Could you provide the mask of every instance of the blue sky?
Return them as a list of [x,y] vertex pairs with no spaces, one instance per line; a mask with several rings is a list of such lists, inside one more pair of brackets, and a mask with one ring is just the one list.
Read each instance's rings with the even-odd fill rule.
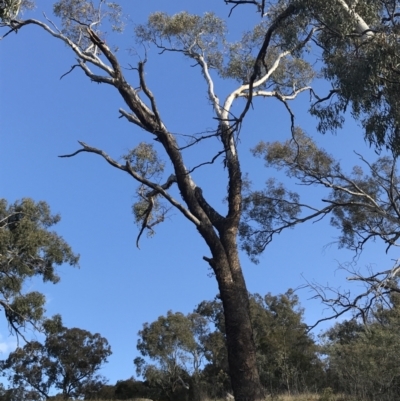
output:
[[[139,354],[136,349],[137,333],[145,322],[150,322],[170,310],[188,313],[202,300],[213,298],[217,292],[216,283],[202,257],[210,254],[193,226],[175,211],[164,224],[157,226],[155,238],[142,237],[140,250],[134,245],[138,231],[131,212],[136,184],[129,176],[113,168],[94,154],[80,154],[74,158],[60,159],[58,155],[71,153],[78,149],[77,139],[102,149],[117,159],[140,142],[149,139],[149,135],[119,117],[118,109],[125,106],[113,88],[91,83],[78,69],[60,80],[74,63],[74,54],[64,45],[35,26],[28,26],[0,42],[0,178],[1,196],[11,202],[24,197],[47,201],[54,213],[60,213],[63,219],[55,228],[81,256],[79,269],[63,266],[58,269],[62,281],[56,285],[44,285],[33,279],[26,287],[46,293],[48,316],[60,313],[66,326],[80,328],[99,333],[109,340],[113,353],[102,372],[111,382],[134,375],[133,359]],[[304,279],[349,289],[345,273],[337,270],[340,263],[351,262],[354,255],[331,244],[339,234],[325,220],[315,224],[306,224],[277,236],[264,253],[259,265],[253,265],[243,253],[242,263],[249,292],[277,294],[304,284]],[[171,132],[188,135],[216,127],[206,93],[205,83],[198,68],[179,54],[160,54],[154,49],[149,49],[146,79],[157,100],[163,118]],[[164,11],[172,14],[183,10],[200,15],[209,10],[226,19],[231,40],[239,39],[240,33],[260,21],[253,7],[240,6],[228,20],[229,9],[222,0],[184,1],[146,1],[126,0],[120,2],[129,18],[125,33],[110,35],[109,43],[118,44],[121,63],[126,66],[137,63],[132,24],[145,22],[151,12]],[[259,186],[271,176],[285,179],[282,174],[264,168],[262,161],[252,157],[249,149],[260,141],[286,140],[289,136],[290,119],[282,105],[271,99],[257,100],[242,129],[240,147],[242,167]],[[318,134],[315,129],[316,121],[308,115],[309,95],[303,95],[293,104],[298,124],[347,167],[359,163],[353,149],[374,161],[376,155],[363,141],[361,129],[350,118],[344,129],[335,136]],[[222,164],[218,162],[199,171],[193,176],[219,210],[224,211],[223,199],[226,183]],[[385,255],[383,244],[377,243],[367,249],[357,262],[360,267],[370,265],[384,269],[391,267],[391,255]],[[306,322],[312,324],[326,313],[317,301],[308,301],[313,294],[304,289],[298,293],[306,312]],[[0,323],[0,358],[5,358],[15,344],[3,319]],[[217,94],[223,99],[237,83],[215,79]],[[33,17],[43,20],[42,11],[51,16],[51,1],[38,1]],[[297,187],[309,201],[318,201],[322,193],[309,187],[305,192]],[[186,164],[192,168],[202,153],[196,150],[187,153]],[[136,72],[126,70],[127,77],[137,86]],[[140,45],[136,50],[143,56]]]

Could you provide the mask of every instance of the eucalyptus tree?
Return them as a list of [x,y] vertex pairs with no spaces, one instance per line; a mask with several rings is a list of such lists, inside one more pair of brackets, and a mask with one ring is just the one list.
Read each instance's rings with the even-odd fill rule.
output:
[[[124,69],[116,55],[106,42],[100,24],[109,19],[115,29],[120,29],[119,20],[121,10],[117,4],[100,1],[96,7],[92,1],[76,0],[60,0],[54,4],[55,17],[61,21],[61,29],[57,28],[57,21],[26,19],[16,16],[12,19],[2,18],[2,25],[9,29],[5,34],[32,26],[41,29],[70,48],[77,62],[71,70],[80,69],[91,81],[114,87],[128,108],[119,110],[122,117],[148,134],[148,140],[126,154],[124,163],[120,163],[103,150],[80,141],[81,148],[68,157],[84,152],[97,154],[115,168],[125,172],[138,182],[138,200],[132,208],[140,228],[138,238],[146,231],[152,233],[155,225],[162,222],[170,208],[178,210],[193,226],[208,246],[210,254],[202,258],[208,263],[216,277],[224,310],[225,329],[232,386],[236,400],[253,400],[261,397],[261,389],[256,360],[256,351],[252,332],[248,294],[239,258],[237,238],[242,206],[242,174],[238,151],[238,142],[241,124],[255,97],[275,98],[290,110],[288,103],[310,88],[309,84],[315,75],[312,66],[301,56],[316,31],[315,27],[302,24],[291,25],[286,21],[291,15],[292,8],[285,10],[271,5],[271,14],[235,43],[227,43],[225,22],[211,12],[198,16],[183,12],[172,16],[159,12],[150,15],[147,23],[135,27],[136,38],[143,43],[155,46],[163,53],[170,51],[182,54],[196,65],[204,82],[207,95],[214,113],[215,129],[211,133],[194,136],[190,143],[183,143],[166,125],[145,75],[145,61],[140,61],[137,66],[137,82],[130,84],[124,74]],[[203,164],[212,164],[218,157],[222,158],[227,184],[226,211],[221,213],[207,201],[206,196],[195,180],[195,170]],[[183,150],[205,141],[214,141],[210,149],[216,149],[212,155],[203,154],[204,162],[189,170],[187,166]],[[216,94],[216,74],[222,79],[236,80],[236,89],[220,98]],[[233,106],[238,99],[246,99],[246,105],[239,117],[233,114]],[[170,172],[156,151],[160,149],[172,166]],[[180,199],[171,194],[174,186],[178,186]]]
[[[264,189],[260,191],[249,191],[243,204],[245,210],[241,228],[242,245],[254,262],[276,233],[300,223],[333,213],[332,224],[341,230],[339,245],[360,252],[369,241],[379,238],[385,242],[387,250],[398,245],[398,196],[399,190],[397,170],[399,151],[400,106],[398,94],[400,89],[399,70],[400,61],[399,32],[400,2],[391,0],[369,1],[336,0],[329,2],[317,0],[276,1],[273,12],[287,13],[280,26],[289,39],[297,34],[296,27],[312,25],[316,30],[313,41],[315,51],[320,50],[320,75],[333,86],[325,95],[315,96],[309,111],[318,118],[318,130],[324,133],[342,128],[346,111],[350,111],[351,116],[361,123],[365,139],[379,151],[386,147],[393,156],[380,158],[374,163],[369,163],[360,155],[361,163],[370,174],[366,174],[357,166],[352,173],[343,172],[338,162],[309,138],[305,139],[300,128],[292,126],[293,142],[279,145],[262,143],[254,152],[265,158],[267,165],[285,169],[288,175],[307,185],[317,185],[330,190],[325,207],[302,204],[297,193],[287,189],[272,179],[268,180]],[[380,268],[378,272],[371,271],[365,272],[344,266],[351,273],[350,280],[361,281],[366,287],[366,291],[353,294],[349,291],[344,292],[311,283],[317,297],[334,308],[334,317],[352,309],[365,319],[375,301],[398,291],[399,263],[398,259],[391,268]],[[240,5],[255,5],[263,17],[269,17],[271,9],[264,0],[256,1],[225,0],[226,5],[231,3],[233,11]],[[270,39],[266,37],[260,51],[258,61],[261,66],[263,49]]]
[[41,399],[48,399],[51,391],[56,389],[61,391],[63,399],[69,399],[73,397],[81,397],[87,393],[89,387],[95,387],[105,383],[104,378],[96,374],[111,353],[111,349],[106,339],[97,333],[93,334],[85,330],[77,328],[68,328],[63,326],[61,317],[57,315],[44,321],[43,326],[46,338],[43,344],[38,341],[32,341],[10,353],[9,357],[1,363],[1,367],[7,374],[9,380],[15,388],[21,387],[33,392]]
[[[341,231],[337,241],[339,248],[351,249],[357,256],[371,242],[378,240],[386,252],[399,247],[400,229],[400,178],[398,170],[398,156],[380,156],[373,164],[358,153],[360,164],[355,166],[350,172],[345,171],[337,160],[325,150],[321,148],[298,128],[296,128],[292,140],[283,142],[261,142],[253,150],[254,155],[263,159],[266,166],[282,170],[292,179],[305,186],[317,186],[325,191],[320,203],[310,204],[302,203],[299,195],[273,180],[268,181],[266,188],[259,190],[249,190],[243,200],[243,217],[240,229],[243,247],[255,260],[276,234],[283,230],[311,220],[318,220],[329,215],[331,225]],[[395,294],[399,294],[400,260],[396,259],[393,266],[380,267],[378,271],[353,269],[352,265],[342,267],[351,274],[347,279],[364,284],[365,289],[354,294],[349,291],[340,291],[313,283],[309,284],[316,292],[316,297],[326,304],[333,307],[335,317],[350,311],[367,322],[376,301],[385,302],[389,306],[388,300]]]
[[79,257],[73,253],[70,247],[62,237],[48,230],[60,221],[60,215],[52,215],[49,206],[43,201],[35,202],[31,199],[26,198],[9,205],[5,199],[0,199],[0,304],[12,332],[23,337],[23,329],[30,324],[36,327],[43,317],[44,312],[45,296],[37,291],[24,292],[25,284],[29,279],[36,277],[40,278],[45,282],[57,283],[60,279],[55,270],[56,266],[67,263],[73,266],[77,265]]
[[322,351],[327,357],[326,359],[330,385],[337,392],[342,392],[359,399],[388,401],[398,398],[400,393],[400,369],[399,324],[398,294],[393,294],[390,298],[390,309],[383,303],[377,304],[366,325],[354,319],[338,323],[322,335]]
[[297,35],[296,27],[312,25],[318,30],[312,41],[320,49],[321,75],[333,86],[325,96],[317,97],[311,108],[311,112],[319,118],[318,128],[322,133],[343,127],[345,111],[351,110],[351,116],[361,122],[366,140],[380,148],[387,147],[397,154],[399,150],[400,107],[398,93],[400,88],[399,71],[400,56],[399,33],[400,2],[396,0],[336,0],[327,2],[322,0],[278,0],[272,8],[264,0],[258,1],[224,0],[226,4],[232,4],[234,9],[241,5],[255,5],[264,18],[269,16],[271,12],[286,12],[287,16],[280,28],[286,30],[288,36]]
[[[146,382],[162,391],[162,396],[166,396],[172,400],[176,399],[183,387],[196,393],[199,389],[200,374],[206,351],[203,345],[203,338],[208,335],[208,324],[206,319],[196,312],[185,315],[179,312],[175,313],[168,311],[167,316],[160,316],[155,322],[143,324],[143,329],[138,332],[139,337],[137,348],[143,356],[135,358],[134,362],[136,366],[137,374],[143,376]],[[154,363],[149,363],[146,359],[150,359]],[[196,388],[190,390],[190,385]],[[190,384],[186,382],[190,379]]]
[[[250,305],[253,330],[257,351],[257,361],[262,385],[272,394],[287,393],[300,393],[311,388],[317,389],[322,388],[325,376],[322,368],[322,364],[317,355],[317,347],[304,322],[304,310],[300,306],[298,296],[290,288],[286,293],[275,296],[269,293],[264,296],[257,294],[252,294],[250,298]],[[223,373],[229,372],[226,360],[226,346],[221,302],[217,299],[211,301],[202,301],[195,310],[208,319],[216,329],[208,333],[203,338],[207,362],[203,371],[204,379],[211,384],[209,396],[213,390],[222,389],[230,391],[226,386]]]

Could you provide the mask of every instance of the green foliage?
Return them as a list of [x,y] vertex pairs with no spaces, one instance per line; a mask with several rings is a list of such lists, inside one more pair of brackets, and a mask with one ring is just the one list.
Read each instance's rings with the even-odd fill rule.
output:
[[308,333],[308,328],[303,322],[303,316],[304,310],[300,307],[298,296],[294,294],[293,290],[289,289],[285,294],[274,296],[269,293],[263,297],[257,294],[251,296],[251,310],[253,327],[258,356],[259,370],[263,388],[274,389],[274,393],[283,391],[299,393],[310,388],[319,388],[323,382],[323,374],[322,365],[317,356],[317,348],[312,337]]
[[31,391],[27,391],[27,390],[21,387],[16,387],[5,389],[3,385],[1,385],[0,392],[0,401],[22,401],[20,400],[29,401],[41,401],[43,397],[39,397],[38,394]]
[[133,170],[139,173],[143,178],[152,179],[158,179],[164,171],[165,163],[160,160],[158,155],[154,148],[154,146],[145,142],[141,142],[138,146],[133,149],[123,156],[123,160],[124,159],[129,162]]
[[[276,296],[268,294],[263,297],[258,294],[250,296],[250,303],[253,332],[257,350],[258,369],[263,387],[272,393],[293,392],[300,392],[310,388],[319,388],[323,383],[324,374],[322,369],[322,365],[317,356],[317,348],[312,338],[308,333],[307,327],[303,322],[303,310],[300,306],[298,298],[291,289],[284,294]],[[219,388],[220,394],[209,394],[219,396],[225,391],[229,391],[228,368],[224,334],[219,329],[209,333],[204,339],[204,345],[208,362],[203,371],[204,382],[209,383],[211,388]],[[195,311],[210,319],[216,328],[224,328],[221,301],[215,300],[213,301],[203,301]]]
[[43,326],[46,337],[44,345],[37,341],[30,342],[10,354],[6,361],[2,361],[2,369],[7,371],[9,380],[16,387],[24,387],[41,397],[47,398],[51,389],[57,389],[61,391],[64,398],[73,397],[79,397],[87,393],[89,388],[104,384],[104,378],[94,375],[112,352],[106,339],[97,334],[93,334],[85,330],[75,328],[69,329],[63,326],[60,315],[56,315],[52,319],[48,319],[44,322]]
[[253,155],[259,157],[263,156],[266,167],[273,166],[279,170],[284,168],[289,177],[301,178],[305,175],[304,172],[309,172],[310,174],[315,174],[317,178],[323,177],[339,167],[338,163],[334,161],[330,155],[324,150],[319,148],[313,140],[305,135],[301,129],[297,127],[293,135],[293,138],[282,143],[278,142],[269,143],[261,142],[252,150]]
[[138,25],[135,29],[135,33],[138,40],[142,42],[150,42],[156,44],[157,47],[181,51],[186,55],[190,57],[195,58],[200,55],[205,56],[210,68],[217,68],[221,65],[222,57],[221,45],[223,44],[226,29],[224,21],[219,18],[212,13],[205,13],[203,17],[190,14],[186,12],[181,12],[172,16],[162,12],[157,12],[150,15],[146,25]]
[[241,239],[241,247],[248,255],[253,263],[258,263],[258,255],[263,252],[272,239],[272,233],[276,223],[285,220],[292,220],[297,217],[301,209],[298,204],[299,198],[298,194],[286,189],[282,184],[278,183],[272,178],[267,180],[265,189],[254,191],[250,190],[245,193],[242,204],[243,212],[243,216],[239,228],[239,235]]
[[313,39],[321,53],[322,66],[320,75],[332,84],[332,90],[326,98],[318,98],[311,107],[311,113],[319,118],[318,128],[321,132],[334,131],[343,126],[345,114],[350,109],[353,118],[360,120],[367,140],[378,147],[387,146],[397,155],[400,147],[399,142],[400,107],[398,98],[399,86],[399,43],[398,39],[399,27],[398,1],[383,1],[365,0],[361,1],[329,2],[322,0],[280,0],[269,5],[264,16],[267,25],[272,26],[283,12],[290,10],[289,15],[279,23],[270,42],[280,50],[295,49],[299,47],[300,53],[293,52],[298,57],[304,58],[301,53],[303,49],[298,46],[312,28],[316,29]]
[[[254,69],[254,63],[267,31],[269,20],[255,26],[252,31],[245,32],[239,42],[230,43],[226,42],[226,27],[224,21],[219,18],[212,13],[206,13],[202,16],[193,15],[183,12],[170,16],[161,12],[156,13],[151,14],[146,25],[140,25],[136,27],[135,32],[139,41],[153,43],[159,48],[167,50],[179,51],[187,56],[196,60],[203,58],[207,64],[209,69],[216,69],[220,77],[227,79],[234,79],[241,83],[248,83]],[[279,90],[284,94],[293,92],[293,88],[308,85],[315,76],[314,71],[309,63],[298,57],[291,56],[286,59],[273,74],[272,81],[260,86],[260,90],[267,87]],[[277,47],[268,51],[265,61],[265,65],[272,65],[279,53],[279,45]],[[259,73],[265,75],[265,69]]]
[[[243,196],[243,213],[239,232],[242,247],[254,262],[258,261],[258,255],[262,253],[275,234],[280,232],[285,228],[292,227],[291,223],[297,220],[302,210],[300,199],[298,194],[285,188],[282,183],[277,183],[275,179],[268,179],[263,190],[254,190],[249,186]],[[292,178],[296,178],[308,185],[316,183],[327,175],[335,173],[340,166],[325,151],[321,149],[297,127],[292,139],[284,142],[267,143],[262,141],[252,150],[254,156],[263,158],[266,167],[273,167],[279,170],[284,169],[287,175]]]
[[396,12],[398,1],[386,1],[378,2],[369,0],[357,2],[354,9],[367,23],[374,34],[367,37],[355,33],[355,26],[353,17],[339,8],[333,13],[328,10],[322,13],[322,21],[329,29],[322,30],[318,36],[318,41],[323,51],[322,55],[324,63],[323,72],[325,78],[331,82],[336,90],[336,100],[329,103],[318,103],[311,111],[321,119],[319,129],[323,132],[341,127],[346,109],[350,104],[353,117],[360,120],[365,132],[366,139],[380,147],[386,144],[390,148],[397,154],[398,150],[400,114],[399,101],[397,95],[400,89],[399,72],[396,67],[399,63],[398,22]]
[[323,389],[323,391],[321,395],[320,396],[318,401],[334,401],[336,397],[334,396],[333,389],[330,387],[326,387],[328,388]]
[[[149,230],[147,235],[151,237],[154,233],[153,226],[164,220],[165,216],[169,209],[162,199],[159,193],[155,193],[149,190],[145,184],[140,184],[136,190],[136,194],[138,201],[134,203],[132,208],[136,224],[142,227],[144,223]],[[126,154],[121,157],[129,163],[130,167],[142,177],[147,180],[158,182],[161,178],[164,171],[165,163],[159,157],[152,144],[141,142],[138,146],[131,150]]]
[[[188,396],[195,400],[202,396],[222,398],[231,390],[225,332],[224,315],[221,301],[217,298],[212,301],[203,301],[196,308],[194,313],[186,315],[168,312],[167,316],[160,316],[153,324],[145,323],[139,334],[138,349],[142,355],[134,360],[138,373],[143,376],[150,386],[159,390],[155,397],[160,398],[180,399]],[[251,295],[250,302],[253,332],[257,349],[257,362],[263,386],[271,392],[276,393],[293,392],[297,393],[310,388],[318,389],[324,385],[324,377],[323,366],[317,355],[318,350],[303,321],[303,310],[300,306],[298,298],[291,289],[284,294],[274,296],[268,293],[264,298],[257,294]],[[182,382],[189,383],[189,389],[185,390]],[[153,364],[147,363],[146,358],[152,360]]]
[[44,202],[35,202],[30,199],[24,199],[9,205],[3,198],[0,202],[0,292],[1,296],[0,303],[12,330],[17,331],[27,323],[37,323],[43,317],[45,296],[37,292],[24,292],[24,284],[29,278],[39,277],[45,282],[57,283],[59,279],[55,271],[55,266],[67,263],[75,267],[78,263],[78,256],[73,253],[70,247],[58,234],[48,230],[60,220],[60,215],[51,215],[49,206]]
[[136,381],[133,377],[126,380],[119,380],[115,385],[115,398],[119,400],[124,400],[146,398],[151,398],[148,386],[140,381]]
[[199,375],[201,363],[204,356],[204,351],[201,345],[201,339],[207,332],[207,322],[203,317],[195,313],[190,314],[186,316],[181,313],[173,313],[169,311],[166,316],[160,316],[153,324],[145,323],[142,330],[138,333],[140,338],[138,341],[137,347],[143,357],[147,357],[156,362],[156,365],[147,364],[144,359],[140,357],[136,358],[134,362],[137,370],[137,374],[143,376],[151,384],[157,387],[161,387],[164,392],[169,395],[173,395],[183,385],[182,380],[189,375],[195,377]]
[[327,331],[324,336],[325,340],[324,353],[328,356],[327,367],[330,380],[336,391],[344,392],[358,399],[387,401],[397,399],[400,394],[400,346],[399,335],[400,315],[398,306],[396,304],[390,309],[381,305],[375,309],[374,317],[365,326],[358,324],[355,320],[336,324],[333,328]]
[[0,0],[0,24],[8,24],[12,21],[16,20],[21,14],[24,10],[33,9],[35,5],[34,1],[26,0]]
[[78,46],[84,50],[88,49],[91,43],[87,33],[87,26],[93,29],[101,36],[105,35],[99,30],[106,20],[109,22],[113,31],[121,32],[124,27],[122,19],[122,8],[116,2],[107,2],[104,0],[99,0],[96,5],[94,1],[80,0],[59,0],[53,6],[53,11],[56,17],[61,18],[62,29],[62,33],[74,42]]
[[[318,185],[329,190],[323,201],[329,206],[319,209],[309,205],[302,204],[298,195],[287,190],[280,184],[269,181],[265,189],[261,191],[248,190],[244,197],[243,206],[244,210],[240,233],[244,248],[253,259],[262,251],[275,233],[299,223],[331,213],[331,224],[342,232],[338,240],[339,247],[345,247],[358,252],[362,250],[367,241],[378,238],[382,239],[388,248],[395,245],[400,233],[398,220],[400,181],[397,169],[397,158],[381,157],[374,163],[367,162],[363,157],[359,156],[368,173],[364,172],[360,166],[355,166],[349,174],[343,171],[339,163],[323,149],[319,148],[313,140],[305,135],[301,130],[296,129],[293,139],[285,142],[261,143],[253,150],[253,154],[263,158],[266,166],[284,170],[288,177],[297,179],[302,185]],[[310,210],[310,217],[304,217],[304,212]]]

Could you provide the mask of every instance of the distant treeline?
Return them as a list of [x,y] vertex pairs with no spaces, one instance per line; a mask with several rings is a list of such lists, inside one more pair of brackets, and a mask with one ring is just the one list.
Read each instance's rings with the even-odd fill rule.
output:
[[[395,293],[386,304],[378,304],[364,323],[355,319],[337,323],[316,340],[309,332],[303,319],[304,309],[300,307],[298,297],[291,289],[284,294],[276,296],[268,294],[263,297],[257,294],[251,295],[251,309],[259,370],[266,395],[310,393],[328,394],[333,393],[342,394],[343,399],[362,401],[392,401],[400,398],[400,297]],[[105,385],[93,394],[87,394],[86,399],[113,399],[150,398],[154,400],[189,401],[199,401],[206,399],[225,398],[231,391],[225,339],[223,309],[220,301],[217,297],[214,301],[203,301],[190,315],[170,312],[151,323],[145,323],[139,333],[138,349],[142,355],[134,360],[138,374],[144,381],[131,379],[118,382],[114,385]]]

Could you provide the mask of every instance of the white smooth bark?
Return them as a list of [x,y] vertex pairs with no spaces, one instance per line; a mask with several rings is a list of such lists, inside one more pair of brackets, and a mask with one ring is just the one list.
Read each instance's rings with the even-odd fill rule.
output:
[[361,16],[348,6],[348,4],[343,0],[337,0],[338,2],[346,12],[347,14],[353,18],[356,24],[355,28],[358,33],[363,35],[364,38],[374,37],[374,33],[369,29],[371,29]]

